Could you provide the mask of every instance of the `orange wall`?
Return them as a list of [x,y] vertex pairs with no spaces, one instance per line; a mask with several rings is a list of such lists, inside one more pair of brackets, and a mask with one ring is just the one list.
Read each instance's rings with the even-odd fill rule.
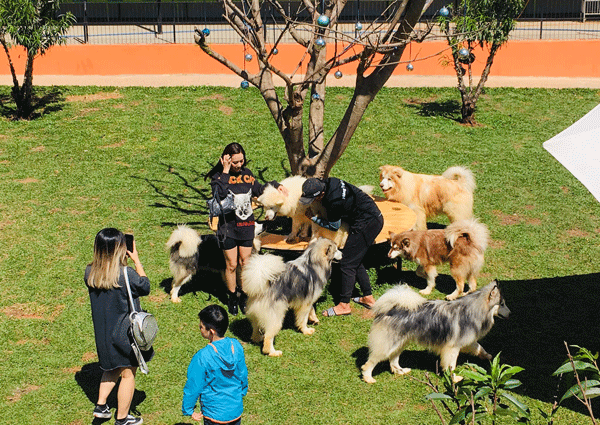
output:
[[[36,59],[33,70],[36,75],[119,75],[142,74],[231,74],[229,70],[207,56],[195,44],[161,44],[157,45],[74,45],[53,47],[43,56]],[[593,77],[600,77],[600,40],[559,41],[511,41],[497,53],[491,73],[497,76]],[[452,68],[441,66],[442,58],[435,53],[443,52],[447,47],[443,42],[427,42],[412,45],[411,49],[406,49],[403,60],[408,61],[411,52],[414,66],[413,75],[453,75]],[[297,45],[280,45],[274,64],[288,74],[293,72],[305,50]],[[239,45],[212,45],[213,49],[243,66],[243,47]],[[25,59],[22,48],[12,48],[12,57],[18,72],[22,75]],[[487,55],[478,48],[474,50],[476,71],[480,73]],[[0,75],[9,75],[9,68],[4,56],[0,54]],[[340,68],[345,75],[355,74],[355,64]],[[245,64],[249,72],[256,71],[256,64],[254,60]],[[408,74],[403,62],[396,70],[395,74]],[[297,73],[303,74],[302,67]],[[447,49],[443,54],[449,55]]]

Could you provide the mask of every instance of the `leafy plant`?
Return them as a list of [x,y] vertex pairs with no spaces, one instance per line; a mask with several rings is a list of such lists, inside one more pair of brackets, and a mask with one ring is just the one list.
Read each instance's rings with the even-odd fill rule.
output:
[[572,348],[577,348],[578,352],[574,355],[570,354],[569,346],[565,343],[568,359],[552,374],[558,376],[566,374],[572,374],[571,378],[575,381],[565,393],[551,413],[551,418],[562,402],[572,397],[574,397],[587,408],[592,423],[596,424],[597,422],[594,416],[590,400],[600,395],[600,370],[597,363],[598,353],[594,354],[587,349],[576,345],[571,345]]
[[442,422],[446,423],[441,413],[437,408],[434,401],[441,402],[443,406],[452,417],[449,424],[482,423],[488,420],[495,425],[501,416],[510,417],[518,421],[529,422],[530,416],[529,408],[508,391],[520,386],[522,382],[512,377],[523,370],[522,367],[500,364],[499,353],[491,362],[489,372],[478,365],[467,363],[460,368],[460,375],[463,379],[456,383],[456,377],[453,372],[446,370],[441,377],[442,391],[429,382],[428,384],[435,392],[426,395],[426,399],[431,401]]

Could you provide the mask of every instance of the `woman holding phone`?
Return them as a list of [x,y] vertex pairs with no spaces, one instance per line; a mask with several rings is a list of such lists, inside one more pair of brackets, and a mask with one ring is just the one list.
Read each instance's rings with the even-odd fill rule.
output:
[[[124,274],[127,273],[134,303],[137,311],[141,311],[139,297],[150,294],[150,284],[139,258],[135,242],[131,240],[132,248],[128,251],[125,235],[117,229],[106,228],[97,233],[95,239],[93,261],[86,267],[84,279],[89,292],[96,345],[100,366],[103,371],[99,389],[98,400],[92,415],[97,418],[110,419],[112,414],[106,400],[120,379],[117,395],[118,406],[115,416],[115,425],[137,425],[143,423],[143,419],[129,414],[130,407],[135,389],[135,378],[138,362],[133,350],[128,330],[130,325],[130,307]],[[154,351],[151,349],[142,353],[146,362],[152,358]],[[132,259],[136,270],[127,267],[127,257]]]
[[[236,315],[238,311],[239,299],[242,294],[238,284],[238,265],[240,271],[251,254],[255,228],[255,218],[251,206],[251,198],[260,196],[263,192],[266,185],[260,184],[247,166],[248,161],[243,147],[238,143],[233,142],[227,145],[215,166],[206,174],[205,179],[211,178],[212,195],[221,201],[231,192],[235,198],[235,211],[220,216],[218,224],[217,233],[219,244],[223,251],[226,263],[225,277],[228,294],[228,309],[230,314]],[[287,195],[287,189],[275,181],[267,183],[274,186],[283,193]]]

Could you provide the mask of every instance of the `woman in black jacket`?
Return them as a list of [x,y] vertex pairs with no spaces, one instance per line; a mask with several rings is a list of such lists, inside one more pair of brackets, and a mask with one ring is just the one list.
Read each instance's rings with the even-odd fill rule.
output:
[[[241,289],[238,293],[238,265],[240,271],[251,254],[255,228],[255,219],[252,208],[251,199],[262,194],[266,185],[260,184],[248,168],[245,151],[240,144],[234,142],[226,146],[218,162],[205,177],[211,179],[212,195],[222,202],[230,192],[234,195],[235,203],[235,211],[220,216],[218,225],[217,234],[220,246],[223,250],[226,262],[225,278],[228,291],[228,307],[229,313],[234,315],[238,313],[238,299],[241,294]],[[274,186],[283,193],[287,195],[287,189],[274,181],[267,183]]]
[[[108,419],[113,415],[106,403],[109,395],[121,378],[116,398],[118,402],[115,425],[136,425],[143,423],[143,419],[128,414],[135,389],[135,378],[138,362],[131,345],[132,340],[128,332],[130,325],[129,315],[131,311],[124,275],[127,273],[134,303],[137,311],[141,311],[139,297],[150,294],[150,282],[139,259],[134,240],[133,251],[127,251],[124,233],[114,228],[106,228],[97,233],[95,240],[93,262],[86,267],[84,279],[89,292],[96,345],[100,366],[103,371],[99,389],[98,400],[93,413],[94,417]],[[151,359],[154,353],[152,349],[142,352],[146,362]],[[135,271],[127,266],[127,256],[134,261]]]

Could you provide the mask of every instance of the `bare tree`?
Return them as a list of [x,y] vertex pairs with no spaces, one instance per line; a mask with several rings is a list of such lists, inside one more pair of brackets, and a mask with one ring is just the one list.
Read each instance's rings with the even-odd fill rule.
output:
[[[460,0],[455,9],[450,5],[441,10],[439,20],[441,29],[445,36],[452,53],[452,61],[458,80],[458,88],[461,95],[462,105],[461,109],[462,123],[472,125],[476,124],[474,115],[477,101],[489,76],[495,55],[501,46],[508,41],[509,35],[515,24],[515,20],[524,9],[524,0]],[[472,65],[475,59],[472,49],[477,45],[488,48],[488,56],[479,81],[475,84],[473,77]]]
[[[415,26],[432,0],[392,0],[383,14],[363,28],[357,23],[357,29],[351,37],[338,29],[338,20],[348,0],[302,0],[298,9],[293,13],[288,13],[277,0],[242,0],[241,4],[232,0],[220,0],[224,11],[224,18],[253,52],[258,60],[259,70],[256,74],[250,74],[227,58],[212,50],[203,31],[196,30],[195,40],[204,52],[259,89],[284,141],[292,173],[298,175],[326,177],[347,147],[367,108],[392,74],[399,63],[405,47],[410,41],[423,39],[427,33],[415,31]],[[335,132],[327,139],[324,133],[325,111],[326,77],[335,67],[352,62],[357,62],[356,79],[353,96]],[[288,36],[305,48],[306,68],[302,81],[293,81],[292,77],[276,67],[272,60],[278,45],[284,36]],[[267,13],[272,13],[285,26],[277,35],[275,44],[267,44],[267,28],[265,20]],[[275,88],[274,76],[283,80],[285,87],[284,99],[280,98]],[[303,119],[308,112],[308,135],[305,130]],[[327,55],[328,49],[333,49],[333,55]],[[309,18],[304,20],[298,18],[303,15]]]

